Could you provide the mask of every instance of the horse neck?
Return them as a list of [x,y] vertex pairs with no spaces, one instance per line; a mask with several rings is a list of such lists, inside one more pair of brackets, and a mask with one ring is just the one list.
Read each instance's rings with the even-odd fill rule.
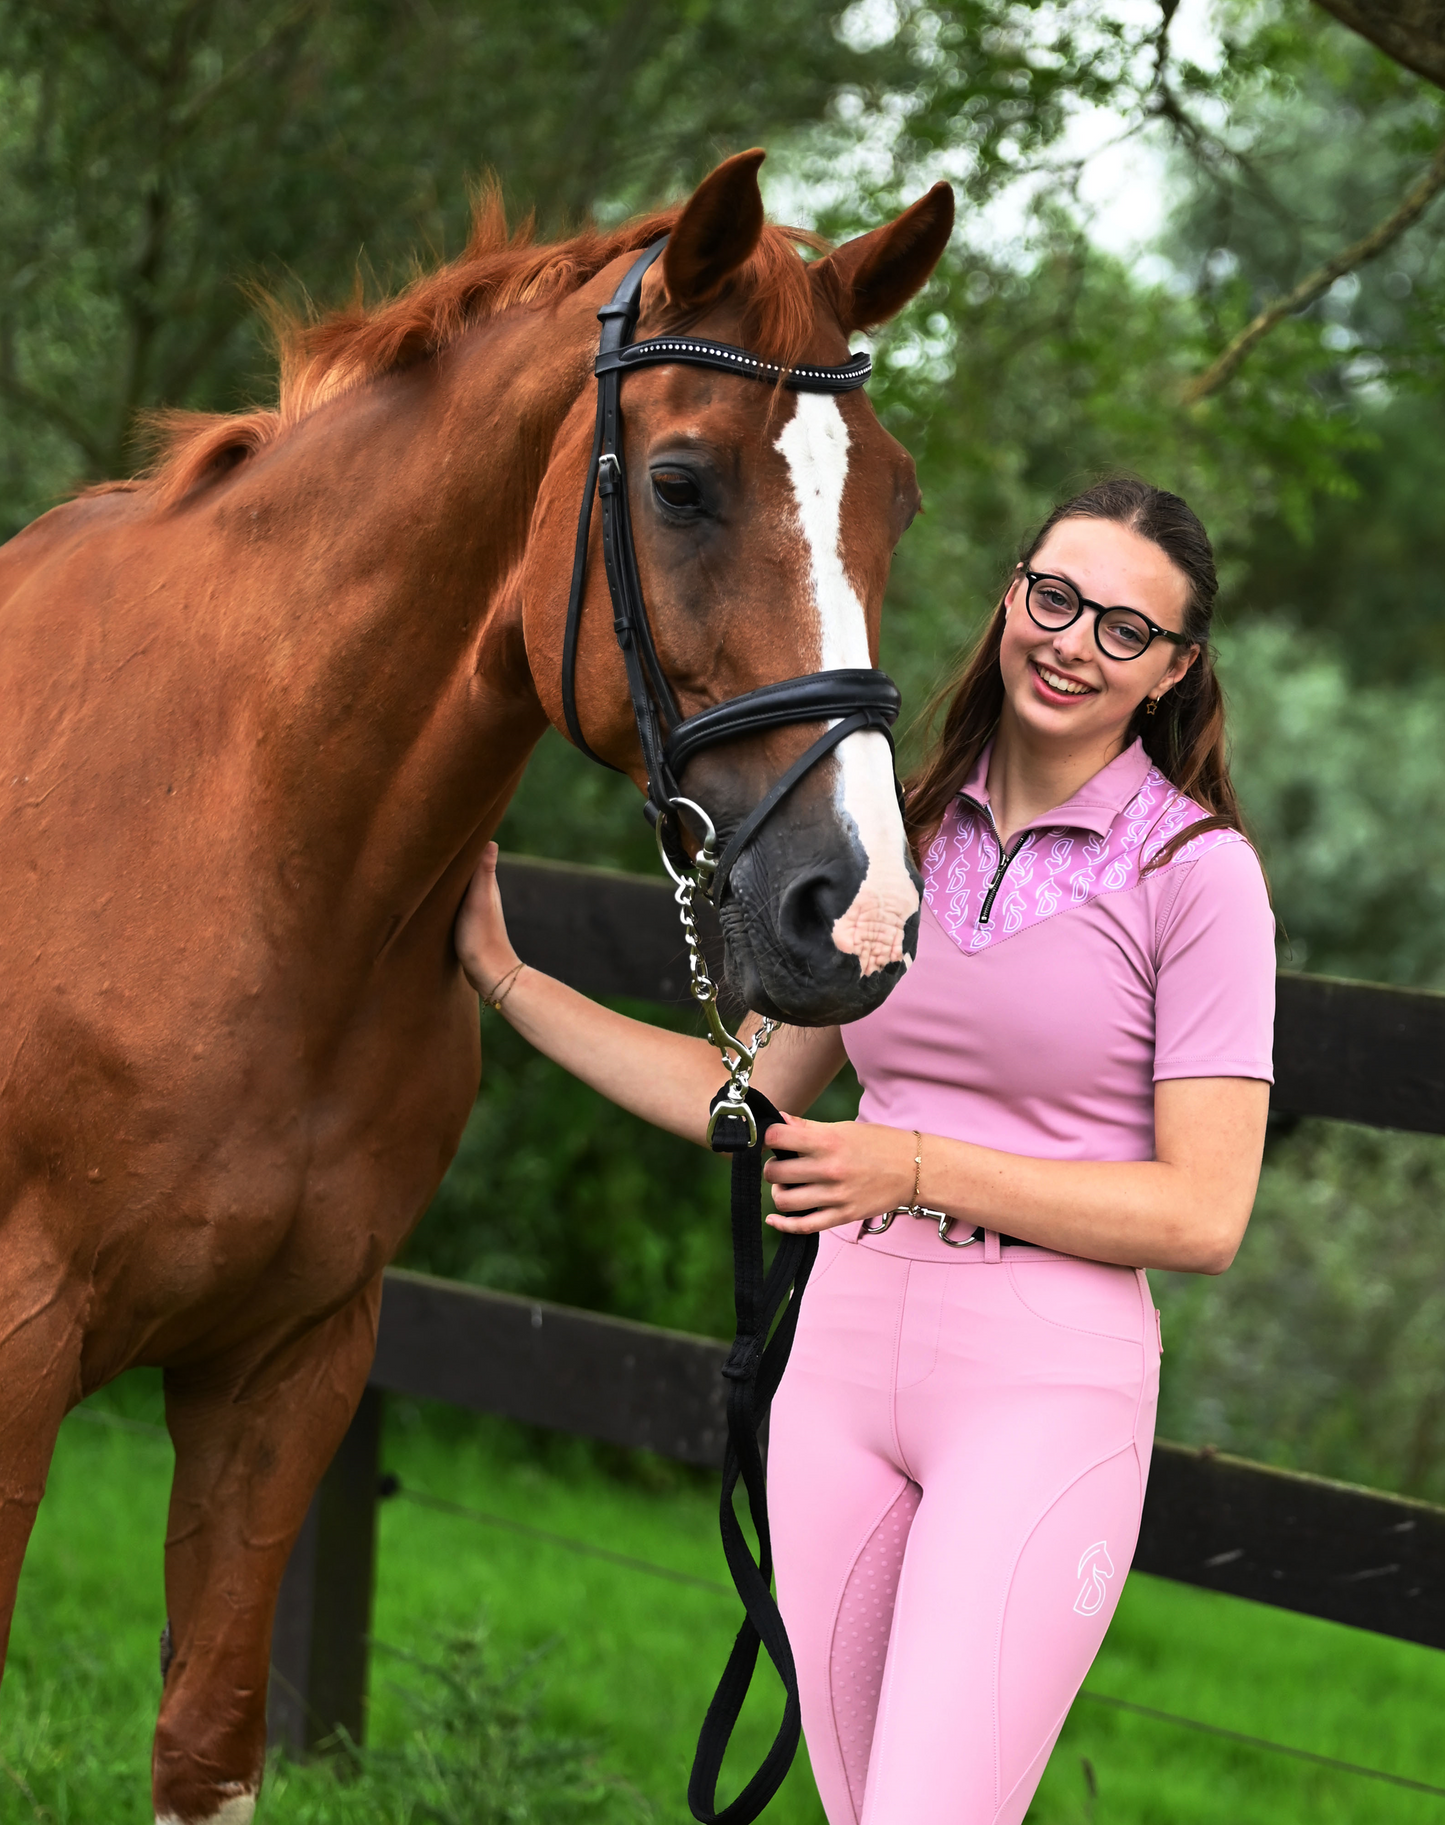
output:
[[282,876],[291,876],[304,923],[320,920],[373,956],[470,860],[496,826],[546,721],[527,666],[515,573],[556,432],[585,382],[595,330],[591,308],[519,313],[473,330],[444,355],[334,401],[298,430],[290,460],[257,467],[263,501],[237,504],[292,531],[273,542],[262,618],[278,645],[261,712],[273,825],[282,828]]

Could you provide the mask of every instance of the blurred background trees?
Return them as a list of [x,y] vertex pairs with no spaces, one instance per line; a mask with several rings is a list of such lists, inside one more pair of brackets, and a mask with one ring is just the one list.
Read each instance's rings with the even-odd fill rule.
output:
[[[1192,406],[1185,394],[1261,310],[1392,216],[1445,140],[1445,53],[1400,0],[1100,0],[858,0],[843,10],[811,0],[344,0],[226,6],[203,0],[0,0],[0,534],[11,533],[78,483],[138,466],[150,408],[244,406],[274,386],[255,288],[326,306],[460,247],[473,183],[494,169],[515,213],[556,234],[590,213],[608,221],[684,190],[727,151],[762,142],[772,211],[840,238],[874,225],[942,174],[961,192],[956,241],[930,288],[878,341],[874,403],[916,456],[928,506],[896,563],[883,657],[917,712],[991,606],[1017,546],[1059,496],[1102,468],[1130,467],[1188,496],[1214,532],[1224,579],[1219,635],[1240,784],[1274,884],[1285,966],[1445,988],[1445,426],[1445,201],[1271,330],[1225,383]],[[1309,1127],[1273,1139],[1257,1218],[1239,1265],[1220,1283],[1161,1282],[1167,1322],[1166,1431],[1445,1496],[1445,1375],[1437,1345],[1444,1162],[1435,1143]],[[555,1073],[487,1014],[488,1075],[467,1142],[409,1259],[491,1283],[708,1331],[727,1328],[725,1199],[717,1165],[628,1121]],[[651,871],[652,843],[630,788],[546,737],[501,833],[506,847]]]

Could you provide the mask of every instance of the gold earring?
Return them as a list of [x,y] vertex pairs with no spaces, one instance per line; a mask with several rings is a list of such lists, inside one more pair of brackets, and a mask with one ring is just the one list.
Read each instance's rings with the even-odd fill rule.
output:
[[1158,697],[1149,697],[1146,702],[1146,717],[1152,717],[1157,713],[1159,701]]

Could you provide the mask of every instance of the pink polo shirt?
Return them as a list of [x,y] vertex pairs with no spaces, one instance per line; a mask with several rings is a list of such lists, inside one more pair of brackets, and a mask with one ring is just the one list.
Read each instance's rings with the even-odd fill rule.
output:
[[1271,1080],[1275,966],[1274,923],[1259,862],[1247,841],[1234,831],[1209,831],[1182,846],[1164,866],[1141,872],[1172,834],[1208,815],[1167,781],[1137,741],[1063,805],[1029,827],[995,885],[1000,856],[986,789],[988,749],[926,854],[917,960],[879,1010],[842,1028],[843,1042],[865,1088],[858,1119],[957,1138],[1035,1158],[1111,1161],[1154,1158],[1153,1084],[1168,1078],[1232,1076]]

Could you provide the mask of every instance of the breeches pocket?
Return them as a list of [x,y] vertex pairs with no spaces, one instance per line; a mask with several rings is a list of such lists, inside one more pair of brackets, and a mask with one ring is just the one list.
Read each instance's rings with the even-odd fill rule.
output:
[[1153,1304],[1140,1270],[1083,1260],[1029,1259],[1011,1259],[1004,1265],[1014,1294],[1021,1305],[1043,1322],[1068,1330],[1141,1345],[1153,1332]]

